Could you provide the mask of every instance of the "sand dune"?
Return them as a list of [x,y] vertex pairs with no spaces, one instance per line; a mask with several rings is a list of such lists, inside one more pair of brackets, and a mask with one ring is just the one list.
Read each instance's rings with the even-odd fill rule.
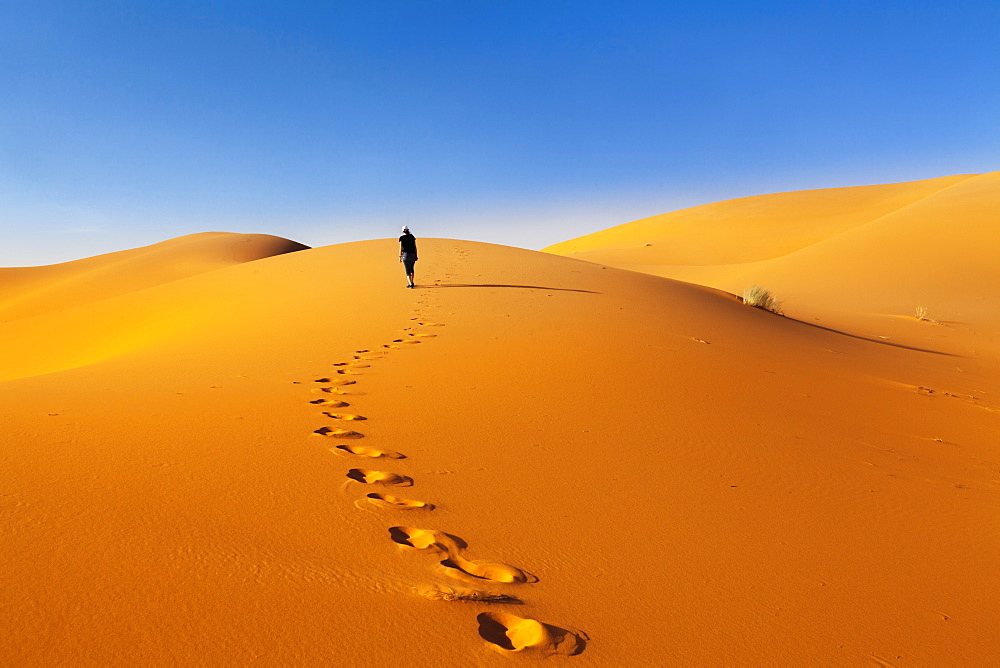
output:
[[146,247],[50,266],[0,269],[0,327],[5,345],[0,352],[0,380],[51,372],[89,364],[145,345],[154,340],[176,339],[224,306],[185,292],[186,303],[169,306],[158,302],[154,295],[147,300],[145,290],[225,267],[309,248],[293,241],[261,234],[202,233],[182,237]]
[[927,345],[906,347],[859,332],[842,333],[755,310],[716,290],[542,253],[462,241],[422,239],[416,291],[405,290],[393,240],[360,242],[284,254],[159,281],[91,300],[0,325],[6,380],[0,384],[5,423],[0,474],[4,632],[0,653],[3,664],[193,664],[499,666],[529,657],[592,666],[816,663],[987,664],[997,657],[1000,468],[997,378],[981,372],[976,360]]
[[608,253],[619,251],[621,257],[637,264],[661,265],[730,265],[767,260],[791,253],[841,233],[864,225],[968,179],[970,175],[960,175],[909,183],[790,192],[728,200],[668,213],[624,224],[551,246],[546,251],[561,254],[576,254],[593,251]]
[[165,283],[227,266],[309,248],[301,244],[271,235],[209,232],[184,236],[147,247],[123,251],[51,266],[16,268],[0,268],[0,322],[4,322],[81,305]]
[[[912,318],[918,306],[926,307],[931,318],[952,324],[951,331],[938,333],[944,345],[955,351],[976,355],[990,354],[1000,340],[1000,311],[994,298],[1000,288],[1000,272],[995,271],[1000,251],[996,212],[1000,206],[1000,172],[897,184],[784,193],[725,201],[652,217],[551,246],[546,251],[711,286],[738,294],[751,284],[763,284],[784,299],[787,312],[797,317],[820,316],[837,327],[856,327],[913,343],[918,341],[900,318]],[[976,327],[978,339],[967,335],[966,326]]]

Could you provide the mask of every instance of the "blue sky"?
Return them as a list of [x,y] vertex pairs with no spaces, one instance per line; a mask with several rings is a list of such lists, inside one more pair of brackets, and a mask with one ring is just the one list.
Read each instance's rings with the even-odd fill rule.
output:
[[0,266],[61,262],[207,230],[271,233],[312,245],[394,236],[404,222],[419,236],[457,237],[534,248],[634,219],[721,199],[788,190],[903,181],[1000,169],[1000,3],[990,2],[674,2],[558,0],[353,1],[343,2],[4,0],[0,5]]

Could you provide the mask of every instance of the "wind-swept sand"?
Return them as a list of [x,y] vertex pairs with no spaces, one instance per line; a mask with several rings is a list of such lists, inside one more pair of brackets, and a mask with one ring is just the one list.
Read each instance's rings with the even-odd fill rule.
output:
[[737,294],[753,284],[764,285],[783,299],[789,316],[811,319],[817,317],[837,327],[860,328],[905,343],[919,343],[923,333],[908,326],[920,305],[927,309],[928,317],[951,326],[934,333],[940,346],[977,356],[995,355],[1000,348],[1000,274],[997,270],[1000,253],[1000,171],[979,175],[961,175],[907,183],[781,193],[724,201],[647,218],[551,246],[548,252],[715,287]]
[[269,235],[214,233],[189,235],[149,246],[51,266],[0,269],[0,324],[3,328],[3,348],[0,352],[0,381],[86,365],[161,341],[176,339],[223,307],[198,298],[197,292],[187,292],[187,302],[167,311],[144,299],[144,290],[227,266],[308,248],[302,244]]
[[[131,292],[93,284],[93,295],[0,323],[4,431],[0,456],[1,663],[13,665],[106,664],[497,666],[542,657],[567,665],[786,664],[988,664],[997,657],[1000,468],[997,378],[982,360],[960,353],[832,331],[753,309],[716,290],[535,252],[462,241],[422,239],[416,290],[405,290],[394,241],[368,241],[283,254],[161,281],[145,279],[138,263]],[[165,267],[202,252],[196,243],[145,248]],[[116,256],[91,259],[97,270]]]

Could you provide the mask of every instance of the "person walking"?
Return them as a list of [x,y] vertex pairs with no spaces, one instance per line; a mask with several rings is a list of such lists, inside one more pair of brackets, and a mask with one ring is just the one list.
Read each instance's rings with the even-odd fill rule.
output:
[[403,263],[408,281],[407,288],[411,289],[415,288],[414,279],[414,265],[418,258],[417,255],[416,240],[406,225],[402,229],[403,235],[399,237],[400,249],[399,261]]

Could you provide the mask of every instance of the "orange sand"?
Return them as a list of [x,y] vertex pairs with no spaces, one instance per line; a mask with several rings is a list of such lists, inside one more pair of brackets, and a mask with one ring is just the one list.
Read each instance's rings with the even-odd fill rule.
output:
[[[422,239],[416,290],[406,290],[394,240],[370,241],[306,250],[233,264],[216,237],[194,237],[133,251],[145,259],[113,271],[118,254],[90,259],[87,287],[64,265],[4,276],[0,389],[5,425],[0,465],[1,664],[9,665],[290,665],[495,666],[539,658],[578,666],[750,664],[988,664],[997,657],[1000,466],[997,378],[988,362],[965,353],[917,351],[861,332],[841,333],[749,308],[717,290],[541,253],[463,241]],[[938,351],[930,323],[907,321],[908,340]],[[195,256],[200,269],[150,277],[146,267],[175,267]]]
[[[976,357],[997,357],[1000,350],[1000,307],[997,303],[1000,275],[997,269],[1000,256],[1000,171],[979,175],[961,175],[908,183],[781,193],[719,202],[643,219],[548,247],[546,251],[608,265],[697,283],[739,294],[755,283],[776,292],[790,316],[843,328],[859,329],[901,343],[918,345],[927,338],[936,346]],[[934,332],[910,326],[919,306],[927,307],[928,317],[945,326]]]

